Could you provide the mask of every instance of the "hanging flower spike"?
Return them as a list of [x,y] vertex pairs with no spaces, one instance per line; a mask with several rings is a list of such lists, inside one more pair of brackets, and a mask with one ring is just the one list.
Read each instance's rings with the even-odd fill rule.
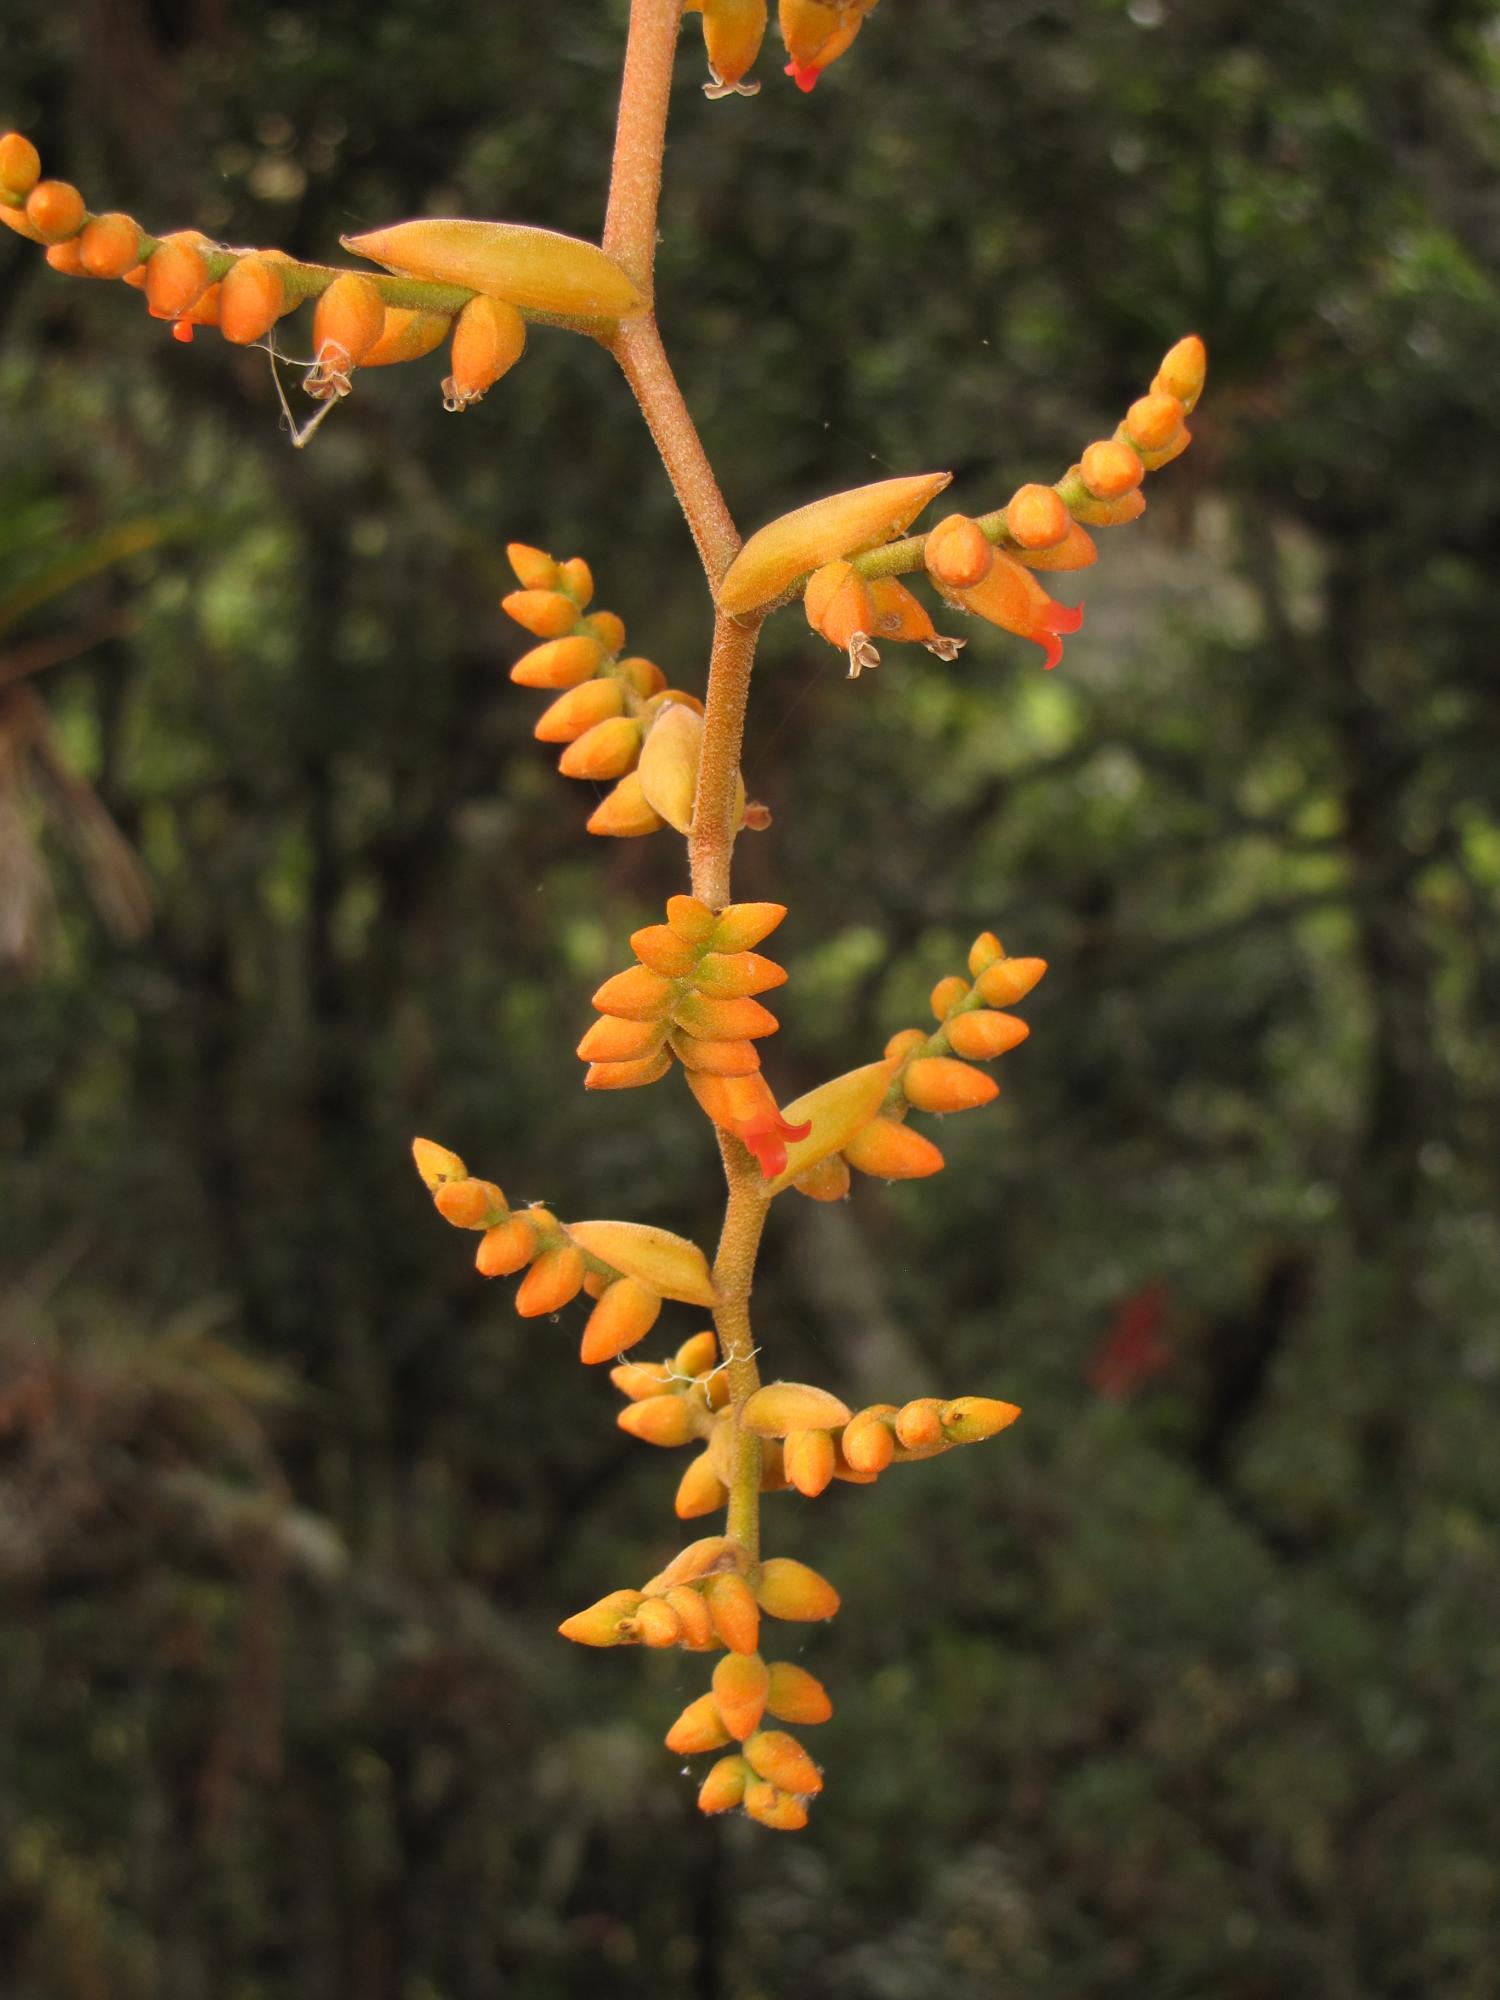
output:
[[872,11],[878,0],[780,0],[779,15],[781,30],[790,58],[784,70],[804,93],[812,91],[823,71],[847,51],[859,32],[865,14]]
[[767,24],[767,0],[689,0],[685,11],[701,13],[711,81],[703,86],[705,96],[715,101],[734,95],[753,97],[760,89],[759,82],[744,80],[757,59]]

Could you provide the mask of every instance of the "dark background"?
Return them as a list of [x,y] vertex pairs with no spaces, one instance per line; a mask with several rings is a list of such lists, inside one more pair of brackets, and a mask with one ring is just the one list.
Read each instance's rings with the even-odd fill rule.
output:
[[[756,1310],[771,1369],[861,1399],[982,1391],[1026,1407],[998,1442],[768,1513],[771,1545],[828,1571],[845,1609],[797,1652],[832,1688],[827,1790],[803,1836],[703,1821],[660,1733],[703,1681],[697,1660],[569,1649],[557,1619],[664,1559],[678,1460],[618,1434],[609,1384],[575,1367],[576,1324],[522,1323],[431,1212],[406,1155],[415,1130],[454,1145],[512,1196],[714,1236],[713,1145],[679,1084],[594,1102],[572,1053],[593,987],[682,878],[678,843],[586,841],[590,790],[559,778],[504,670],[523,642],[496,609],[506,538],[587,554],[636,646],[700,688],[709,616],[690,545],[622,382],[588,342],[538,333],[521,368],[461,422],[440,411],[441,358],[363,380],[304,455],[286,448],[264,355],[173,342],[127,289],[61,279],[20,240],[0,241],[0,1277],[0,1986],[16,2000],[546,2000],[579,1994],[690,2000],[1487,2000],[1500,1947],[1499,930],[1497,14],[1470,0],[889,0],[811,100],[790,89],[768,44],[757,103],[706,104],[696,26],[684,36],[662,218],[663,329],[741,525],[888,471],[954,466],[956,503],[978,512],[1107,433],[1178,333],[1201,330],[1213,359],[1194,444],[1082,580],[1089,620],[1053,676],[1023,643],[981,630],[953,669],[905,648],[856,686],[789,613],[764,643],[745,762],[776,824],[742,843],[737,888],[790,904],[771,1074],[783,1097],[877,1052],[984,925],[1052,963],[998,1106],[942,1127],[947,1173],[822,1209],[790,1195],[773,1210]],[[340,232],[427,211],[502,215],[592,234],[601,214],[625,7],[500,0],[288,7],[9,0],[0,46],[0,110],[96,208],[326,257]]]

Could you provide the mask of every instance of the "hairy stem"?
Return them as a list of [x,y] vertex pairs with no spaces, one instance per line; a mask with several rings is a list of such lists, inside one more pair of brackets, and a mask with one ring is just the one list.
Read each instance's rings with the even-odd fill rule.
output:
[[759,1559],[759,1507],[762,1449],[759,1437],[739,1426],[739,1411],[760,1385],[748,1308],[756,1261],[768,1205],[763,1178],[753,1157],[738,1141],[724,1133],[720,1140],[729,1195],[713,1276],[718,1299],[715,1316],[737,1427],[726,1531],[755,1561]]
[[683,0],[632,0],[602,247],[649,297],[652,291],[658,207],[669,97]]
[[623,323],[609,345],[636,396],[691,531],[711,588],[717,585],[740,547],[740,540],[696,428],[668,360],[654,315],[646,314]]
[[745,715],[761,620],[742,623],[719,613],[716,618],[708,682],[701,756],[689,844],[693,895],[713,909],[721,908],[731,900],[731,860],[737,829],[737,784]]

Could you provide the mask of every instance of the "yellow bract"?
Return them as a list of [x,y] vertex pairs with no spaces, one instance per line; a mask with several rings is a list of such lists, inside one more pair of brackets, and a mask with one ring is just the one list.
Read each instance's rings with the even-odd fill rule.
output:
[[793,1127],[811,1121],[812,1130],[805,1139],[788,1144],[786,1168],[768,1183],[767,1192],[774,1196],[817,1163],[844,1148],[856,1134],[874,1118],[884,1100],[900,1059],[874,1063],[838,1076],[783,1108],[782,1117]]
[[596,245],[555,232],[518,224],[453,218],[412,221],[341,239],[344,247],[392,271],[430,281],[458,284],[526,309],[563,318],[597,318],[617,320],[643,311],[649,302],[622,269]]
[[748,540],[726,573],[717,596],[720,611],[741,617],[771,602],[808,573],[840,558],[875,546],[903,532],[925,505],[951,483],[952,473],[940,472],[889,479],[822,499],[771,522]]
[[614,1221],[588,1221],[568,1224],[568,1234],[579,1248],[658,1293],[683,1302],[712,1307],[716,1300],[707,1260],[698,1246],[668,1231],[648,1225]]

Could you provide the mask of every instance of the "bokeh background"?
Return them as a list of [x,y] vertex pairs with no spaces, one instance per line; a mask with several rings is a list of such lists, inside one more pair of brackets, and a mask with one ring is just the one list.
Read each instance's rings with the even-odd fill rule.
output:
[[[538,704],[504,673],[525,640],[497,611],[506,538],[587,554],[637,647],[700,687],[709,619],[691,548],[624,388],[601,351],[558,334],[462,421],[440,411],[441,358],[366,380],[302,455],[287,448],[265,356],[172,341],[127,289],[61,279],[23,242],[0,242],[0,1581],[0,1986],[15,2000],[634,2000],[1487,2000],[1500,1950],[1499,679],[1500,31],[1482,0],[890,0],[810,100],[765,55],[760,100],[707,105],[696,29],[684,35],[663,209],[659,294],[665,334],[741,524],[890,471],[954,466],[956,502],[977,512],[1109,432],[1172,338],[1195,327],[1213,354],[1194,444],[1081,580],[1089,620],[1053,676],[1023,643],[979,630],[954,669],[902,648],[857,686],[789,614],[762,648],[746,769],[775,826],[741,844],[740,890],[790,904],[772,1076],[784,1096],[879,1050],[983,926],[1052,963],[998,1107],[945,1124],[942,1177],[774,1210],[756,1308],[774,1371],[865,1399],[986,1391],[1026,1408],[1000,1441],[821,1499],[770,1503],[771,1540],[837,1579],[845,1610],[798,1648],[838,1706],[814,1744],[831,1780],[805,1836],[702,1821],[661,1732],[702,1681],[696,1660],[569,1649],[557,1619],[667,1555],[677,1461],[618,1434],[609,1385],[575,1367],[576,1324],[522,1323],[432,1213],[406,1154],[416,1130],[452,1144],[514,1196],[714,1237],[714,1149],[681,1088],[588,1101],[573,1052],[592,988],[683,877],[675,841],[587,842],[589,795],[529,739]],[[425,210],[598,228],[624,4],[8,2],[0,35],[0,109],[96,207],[320,257],[347,231]]]

